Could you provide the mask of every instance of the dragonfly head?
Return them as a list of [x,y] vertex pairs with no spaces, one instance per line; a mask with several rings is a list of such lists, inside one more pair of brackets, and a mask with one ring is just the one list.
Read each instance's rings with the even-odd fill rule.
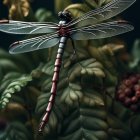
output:
[[60,11],[58,14],[59,19],[62,21],[66,21],[66,23],[70,22],[72,19],[71,13],[67,11]]

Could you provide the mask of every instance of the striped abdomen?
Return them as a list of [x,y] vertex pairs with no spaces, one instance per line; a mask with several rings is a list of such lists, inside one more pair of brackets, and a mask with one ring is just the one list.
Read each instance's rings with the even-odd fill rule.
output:
[[67,40],[67,37],[61,37],[59,44],[59,48],[58,49],[56,58],[54,68],[54,72],[52,80],[51,95],[49,99],[49,102],[47,107],[46,110],[45,114],[42,119],[39,127],[39,131],[42,131],[49,119],[49,118],[52,108],[53,107],[56,94],[57,90],[57,83],[59,79],[59,74],[62,62],[62,58],[64,50],[65,44]]

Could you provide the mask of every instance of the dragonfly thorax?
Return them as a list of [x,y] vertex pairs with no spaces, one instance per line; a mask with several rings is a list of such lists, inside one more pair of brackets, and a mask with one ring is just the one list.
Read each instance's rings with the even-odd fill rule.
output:
[[60,25],[59,27],[58,34],[60,37],[64,36],[62,37],[66,36],[64,37],[69,37],[70,33],[70,29],[65,27],[66,26]]

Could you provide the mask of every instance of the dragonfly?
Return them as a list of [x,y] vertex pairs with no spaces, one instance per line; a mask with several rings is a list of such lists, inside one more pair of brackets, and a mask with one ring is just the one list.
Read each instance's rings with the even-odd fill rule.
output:
[[54,73],[52,79],[52,86],[50,92],[51,93],[48,104],[46,108],[45,112],[41,120],[39,127],[39,132],[43,131],[43,130],[45,126],[48,122],[51,111],[54,104],[57,91],[57,86],[59,79],[59,75],[62,62],[62,58],[67,41],[70,37],[73,40],[81,40],[98,39],[110,37],[118,35],[124,33],[128,32],[134,29],[134,27],[126,21],[125,20],[121,20],[111,21],[101,22],[113,17],[117,15],[132,5],[136,0],[112,0],[112,1],[105,5],[99,8],[90,11],[77,18],[72,18],[71,13],[65,10],[58,13],[58,16],[60,20],[59,23],[49,22],[26,22],[10,20],[0,20],[0,31],[13,34],[26,34],[41,35],[36,37],[35,37],[13,43],[10,47],[9,51],[11,54],[15,54],[33,51],[54,46],[59,43],[59,45],[54,66]]

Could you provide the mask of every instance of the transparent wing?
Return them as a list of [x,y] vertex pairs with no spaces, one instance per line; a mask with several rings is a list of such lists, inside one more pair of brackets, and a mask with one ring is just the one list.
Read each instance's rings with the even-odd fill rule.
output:
[[20,21],[6,20],[1,20],[0,23],[0,31],[8,33],[17,34],[38,34],[49,33],[57,31],[58,27],[58,25],[54,23],[48,22],[24,22]]
[[134,27],[126,22],[127,21],[112,21],[114,22],[110,22],[98,24],[84,27],[80,28],[73,28],[71,31],[71,38],[77,40],[81,40],[96,39],[105,38],[114,36],[130,31],[134,29]]
[[105,5],[105,6],[98,8],[94,10],[92,10],[86,13],[82,16],[73,20],[67,24],[67,27],[74,26],[72,25],[78,24],[75,26],[80,27],[88,25],[95,24],[101,21],[106,20],[117,15],[126,9],[133,4],[136,0],[112,0],[112,1]]
[[11,45],[10,48],[9,52],[12,54],[16,54],[21,53],[28,52],[40,49],[47,48],[54,46],[58,43],[59,43],[59,38],[57,34],[55,34],[50,36],[44,35],[41,36],[28,39],[16,42]]

